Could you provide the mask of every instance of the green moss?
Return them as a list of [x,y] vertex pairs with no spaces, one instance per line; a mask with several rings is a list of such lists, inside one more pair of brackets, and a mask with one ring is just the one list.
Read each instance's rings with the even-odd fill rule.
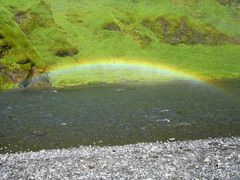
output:
[[63,37],[61,38],[56,40],[53,44],[50,49],[52,53],[56,56],[60,57],[73,56],[79,53],[79,51],[73,44]]
[[109,23],[104,24],[103,27],[104,30],[115,31],[121,31],[121,30],[117,23],[113,22],[109,22]]
[[220,4],[225,5],[235,5],[240,4],[240,1],[238,0],[217,0]]
[[20,68],[25,71],[27,72],[31,71],[32,67],[31,63],[28,63],[20,65]]
[[[7,56],[4,56],[4,59],[1,61],[5,64],[8,64],[7,58],[8,60],[9,58],[8,56],[14,56],[12,55],[18,56],[18,55],[23,53],[28,55],[32,61],[39,62],[39,67],[40,66],[44,66],[44,65],[40,63],[41,62],[40,57],[31,43],[22,31],[14,21],[11,14],[8,10],[4,9],[0,9],[0,14],[3,18],[4,16],[4,21],[0,21],[0,32],[4,38],[4,40],[9,47],[11,47],[11,52],[9,52]],[[17,57],[16,60],[13,62],[10,63],[16,63]]]
[[40,2],[35,5],[34,5],[26,11],[22,11],[15,13],[14,19],[18,24],[20,26],[24,33],[28,35],[37,28],[43,28],[52,27],[50,26],[54,25],[54,21],[52,17],[52,12],[51,14],[50,6],[46,3],[44,1],[40,1]]
[[17,85],[12,83],[7,83],[3,82],[1,83],[0,81],[0,91],[3,90],[7,90],[17,88]]
[[12,48],[11,45],[10,45],[6,42],[0,42],[0,58],[2,58],[6,55],[8,54],[8,53],[11,49]]
[[224,33],[218,31],[210,27],[211,26],[193,24],[190,22],[188,18],[184,17],[177,19],[169,17],[165,17],[161,16],[152,20],[148,19],[143,19],[142,24],[143,26],[150,29],[159,39],[166,43],[173,45],[183,44],[190,45],[202,44],[207,45],[221,45],[233,43],[233,44],[238,43],[236,42],[234,37],[231,37]]

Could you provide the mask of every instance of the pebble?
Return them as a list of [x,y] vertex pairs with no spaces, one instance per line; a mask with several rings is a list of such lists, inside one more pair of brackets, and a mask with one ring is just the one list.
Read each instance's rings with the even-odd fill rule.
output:
[[211,157],[209,156],[205,158],[204,161],[206,163],[211,163]]
[[[240,163],[236,160],[240,153],[240,138],[233,138],[213,139],[189,141],[185,141],[146,143],[142,143],[120,146],[108,146],[104,147],[94,146],[81,146],[77,148],[67,149],[45,150],[35,152],[31,152],[11,154],[0,154],[0,180],[17,179],[95,179],[183,179],[240,179]],[[234,147],[224,151],[219,144],[223,146],[229,146]],[[180,149],[192,149],[192,151],[183,151]],[[213,160],[219,165],[212,164]]]
[[168,119],[157,119],[156,122],[165,122],[170,123],[170,120]]
[[63,123],[60,125],[65,126],[66,126],[66,123]]
[[175,138],[170,138],[167,140],[171,141],[175,141]]

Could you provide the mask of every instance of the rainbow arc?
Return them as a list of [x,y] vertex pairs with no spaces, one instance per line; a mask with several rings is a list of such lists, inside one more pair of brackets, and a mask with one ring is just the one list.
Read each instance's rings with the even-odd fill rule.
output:
[[156,62],[129,60],[124,60],[113,59],[109,60],[83,61],[65,65],[57,65],[50,69],[49,70],[49,75],[51,83],[55,86],[72,86],[85,84],[92,83],[129,83],[133,82],[144,83],[153,83],[174,80],[189,80],[198,82],[202,82],[201,78],[200,78],[189,73],[184,73],[184,72],[169,66],[161,64]]

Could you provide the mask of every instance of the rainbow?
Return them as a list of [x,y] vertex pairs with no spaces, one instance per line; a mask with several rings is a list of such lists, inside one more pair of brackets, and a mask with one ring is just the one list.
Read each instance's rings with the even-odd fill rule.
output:
[[55,87],[73,86],[86,84],[97,83],[130,83],[134,82],[143,83],[153,83],[174,80],[188,80],[196,82],[202,82],[201,78],[197,76],[192,73],[186,73],[175,68],[170,66],[151,61],[135,60],[127,60],[112,59],[108,60],[103,60],[81,61],[69,64],[60,64],[50,68],[48,72],[51,84]]

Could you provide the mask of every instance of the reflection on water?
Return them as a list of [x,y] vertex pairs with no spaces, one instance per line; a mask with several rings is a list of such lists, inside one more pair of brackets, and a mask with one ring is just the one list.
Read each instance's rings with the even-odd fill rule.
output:
[[166,82],[153,86],[143,86],[112,85],[84,87],[72,89],[68,89],[55,91],[51,90],[43,91],[22,91],[4,92],[0,93],[0,153],[20,151],[68,147],[93,144],[100,145],[116,145],[140,142],[149,142],[159,140],[167,140],[174,137],[176,140],[195,139],[211,137],[240,136],[240,81],[239,81],[213,82],[223,89],[226,89],[228,93],[224,94],[222,92],[210,87],[185,81]]

